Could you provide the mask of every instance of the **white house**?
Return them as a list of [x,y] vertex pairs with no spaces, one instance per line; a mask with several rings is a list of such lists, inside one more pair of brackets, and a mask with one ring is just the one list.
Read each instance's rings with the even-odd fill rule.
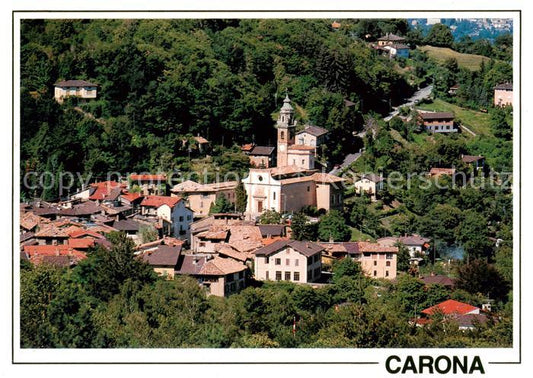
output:
[[254,252],[255,257],[254,268],[255,279],[260,280],[269,280],[299,282],[313,282],[318,280],[321,276],[322,263],[321,262],[321,254],[324,248],[318,244],[306,241],[284,240],[278,240],[271,244],[259,249]]
[[97,89],[98,85],[93,83],[88,82],[83,80],[68,80],[66,81],[62,81],[54,84],[54,96],[55,100],[61,103],[67,97],[77,97],[87,99],[97,98]]
[[383,184],[384,180],[381,176],[374,174],[365,174],[361,176],[360,180],[356,181],[354,184],[355,189],[358,194],[365,193],[369,194],[374,202],[377,198],[376,193],[383,189]]
[[173,236],[183,240],[190,240],[190,225],[193,220],[193,211],[188,208],[185,203],[180,197],[159,196],[146,196],[141,203],[141,215],[149,217],[156,217],[162,220],[164,225],[164,233],[173,235]]

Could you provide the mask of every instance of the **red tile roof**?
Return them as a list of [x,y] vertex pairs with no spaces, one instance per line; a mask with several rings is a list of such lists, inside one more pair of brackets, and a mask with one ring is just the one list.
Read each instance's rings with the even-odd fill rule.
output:
[[129,178],[133,181],[150,181],[154,182],[161,181],[165,181],[166,179],[166,175],[162,174],[156,175],[158,174],[132,174]]
[[102,200],[106,199],[113,200],[120,195],[122,188],[125,188],[125,185],[114,181],[106,181],[104,182],[94,183],[90,186],[96,190],[90,195],[89,200]]
[[75,230],[69,233],[68,235],[72,238],[79,238],[83,236],[88,236],[99,239],[104,238],[102,235],[90,230],[81,229],[79,230]]
[[423,120],[438,120],[445,119],[447,120],[454,119],[454,113],[448,112],[423,112],[425,113],[420,113],[420,117],[421,116]]
[[94,246],[96,241],[92,238],[81,238],[75,239],[71,238],[69,239],[68,240],[68,246],[75,249],[80,249],[84,250]]
[[143,198],[144,196],[140,193],[124,193],[120,196],[123,198],[130,202],[130,203]]
[[166,205],[172,208],[179,202],[181,201],[181,197],[159,196],[154,196],[146,196],[141,203],[141,206],[152,207],[158,208],[161,206]]
[[72,258],[75,262],[82,260],[86,258],[86,254],[71,247],[67,245],[37,245],[33,246],[25,246],[24,251],[29,258],[32,263],[37,264],[41,264],[43,256],[68,256]]
[[431,315],[435,313],[441,313],[445,315],[449,315],[456,314],[463,315],[471,313],[475,311],[480,309],[476,307],[469,304],[450,299],[446,301],[440,303],[436,305],[423,310],[422,309],[422,313],[427,315]]

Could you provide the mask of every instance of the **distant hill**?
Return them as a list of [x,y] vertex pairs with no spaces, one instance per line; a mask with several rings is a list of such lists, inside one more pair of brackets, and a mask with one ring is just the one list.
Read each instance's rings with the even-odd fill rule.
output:
[[457,61],[459,66],[470,70],[475,71],[479,69],[482,61],[488,63],[490,59],[487,57],[479,55],[459,53],[449,48],[437,47],[427,45],[418,48],[422,51],[427,52],[429,57],[434,59],[440,63],[444,63],[447,59],[451,58],[455,58]]

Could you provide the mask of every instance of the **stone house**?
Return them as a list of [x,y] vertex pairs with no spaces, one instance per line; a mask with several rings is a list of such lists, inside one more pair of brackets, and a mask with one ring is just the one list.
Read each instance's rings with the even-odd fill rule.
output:
[[174,186],[171,190],[171,196],[176,196],[181,197],[186,201],[187,205],[194,213],[195,218],[208,216],[212,204],[222,197],[224,197],[230,204],[235,204],[236,198],[235,192],[238,182],[236,181],[221,182],[208,184],[200,184],[190,180],[188,180]]
[[93,99],[97,97],[97,89],[98,85],[87,81],[81,80],[69,80],[65,81],[61,81],[54,84],[54,98],[57,102],[62,103],[66,97],[76,97],[84,99]]
[[513,83],[504,83],[498,85],[494,87],[494,106],[502,107],[509,106],[513,105]]
[[420,112],[419,114],[421,122],[424,128],[428,131],[434,133],[448,133],[457,132],[458,130],[454,125],[454,121],[455,117],[453,113],[447,112]]

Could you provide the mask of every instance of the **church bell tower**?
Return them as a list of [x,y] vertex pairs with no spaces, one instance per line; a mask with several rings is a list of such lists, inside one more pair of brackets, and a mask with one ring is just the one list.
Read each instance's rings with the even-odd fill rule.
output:
[[288,165],[288,150],[289,146],[293,145],[295,141],[295,131],[296,123],[294,120],[294,110],[291,104],[288,94],[287,94],[283,102],[277,122],[278,137],[277,138],[277,167],[283,167]]

